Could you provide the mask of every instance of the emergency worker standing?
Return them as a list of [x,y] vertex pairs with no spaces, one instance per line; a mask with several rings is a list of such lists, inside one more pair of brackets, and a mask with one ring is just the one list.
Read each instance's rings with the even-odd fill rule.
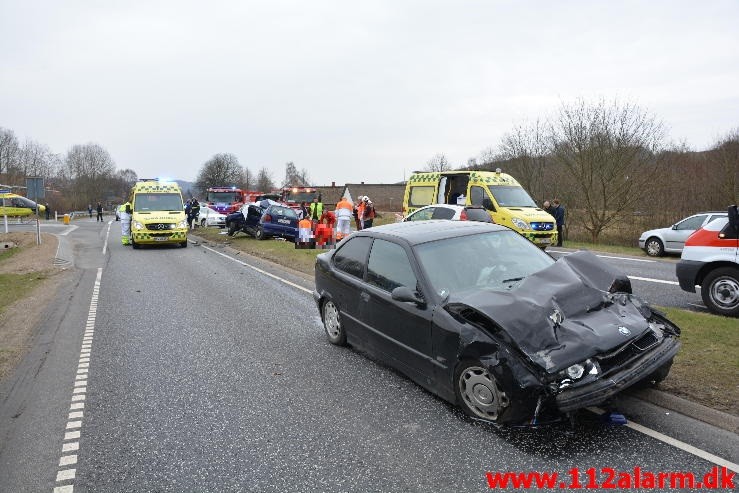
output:
[[98,201],[96,208],[97,215],[96,222],[98,221],[103,222],[103,208],[101,203],[99,202]]
[[321,197],[320,195],[317,197],[315,197],[309,208],[309,218],[312,222],[314,228],[319,221],[323,213],[323,204],[321,201]]
[[188,217],[188,222],[190,229],[194,229],[196,223],[199,215],[200,209],[200,205],[197,199],[193,198],[191,204]]
[[118,210],[121,223],[121,240],[123,245],[130,245],[131,225],[131,205],[129,201],[119,206]]
[[342,197],[336,206],[335,213],[337,220],[336,237],[337,241],[340,240],[351,232],[350,223],[353,213],[353,207],[346,197]]
[[363,221],[362,228],[365,229],[372,227],[375,216],[375,212],[373,204],[369,197],[365,196],[363,199]]

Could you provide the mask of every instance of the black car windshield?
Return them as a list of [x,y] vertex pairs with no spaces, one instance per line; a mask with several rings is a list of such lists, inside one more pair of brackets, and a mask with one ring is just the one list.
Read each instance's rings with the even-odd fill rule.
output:
[[510,231],[491,232],[445,239],[421,244],[415,247],[416,255],[434,290],[438,295],[445,297],[454,292],[475,288],[505,291],[513,289],[524,278],[551,265],[554,260],[516,232]]
[[184,211],[181,195],[177,193],[137,193],[135,196],[134,207],[134,211],[140,212],[149,211]]
[[499,206],[504,207],[538,207],[533,200],[522,187],[510,186],[494,186],[492,184],[489,188]]

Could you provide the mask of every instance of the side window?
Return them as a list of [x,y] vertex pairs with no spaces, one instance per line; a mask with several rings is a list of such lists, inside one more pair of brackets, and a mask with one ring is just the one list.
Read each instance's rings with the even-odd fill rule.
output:
[[367,256],[372,240],[368,237],[358,237],[350,240],[339,248],[334,255],[333,259],[334,265],[337,269],[356,277],[363,278],[365,264]]
[[421,207],[429,205],[433,203],[434,193],[434,186],[412,186],[410,190],[409,199],[409,207]]
[[707,216],[705,215],[700,215],[688,218],[677,224],[676,230],[695,230],[700,228]]
[[707,224],[711,222],[716,219],[723,217],[727,217],[724,215],[720,215],[712,214],[709,219],[706,223]]
[[452,209],[444,207],[436,207],[432,215],[431,219],[452,219],[455,213],[456,212]]
[[388,292],[400,286],[406,286],[415,291],[417,282],[405,250],[399,245],[385,240],[377,239],[373,243],[368,262],[368,270],[367,281],[368,283]]
[[471,205],[478,206],[483,206],[483,201],[485,197],[485,191],[482,187],[476,186],[472,186],[470,189],[470,201]]
[[416,212],[410,215],[407,219],[409,221],[416,221],[427,220],[431,219],[433,213],[436,208],[432,207],[430,208],[424,209]]

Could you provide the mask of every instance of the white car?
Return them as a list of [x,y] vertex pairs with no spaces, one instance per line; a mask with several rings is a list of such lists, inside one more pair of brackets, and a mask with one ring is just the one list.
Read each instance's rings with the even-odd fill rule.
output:
[[651,230],[643,232],[639,239],[639,247],[643,250],[650,256],[657,257],[662,256],[666,253],[682,253],[686,240],[693,232],[709,223],[715,219],[722,217],[727,217],[727,212],[718,212],[705,212],[690,216],[676,223],[670,227]]
[[201,205],[197,221],[200,226],[203,227],[216,226],[220,228],[225,228],[226,215],[222,214],[217,211],[206,206]]
[[466,220],[493,223],[492,219],[489,213],[481,207],[443,204],[435,204],[423,207],[415,211],[403,219],[403,222],[435,219],[458,220]]

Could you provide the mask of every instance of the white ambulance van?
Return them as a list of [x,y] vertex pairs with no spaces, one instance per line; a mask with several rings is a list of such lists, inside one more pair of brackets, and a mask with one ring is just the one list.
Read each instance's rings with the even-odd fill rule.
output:
[[689,292],[696,292],[696,286],[700,287],[703,301],[712,312],[723,315],[739,317],[739,211],[735,205],[728,208],[728,217],[716,219],[693,233],[686,241],[676,272],[681,288]]

